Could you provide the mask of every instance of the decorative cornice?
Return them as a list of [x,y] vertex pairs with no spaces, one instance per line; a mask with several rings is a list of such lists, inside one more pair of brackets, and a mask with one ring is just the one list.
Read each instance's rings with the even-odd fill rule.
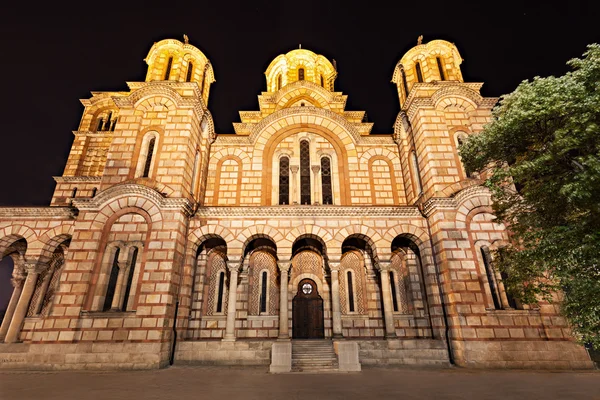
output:
[[215,141],[215,145],[249,145],[251,144],[249,136],[244,136],[240,135],[240,136],[233,134],[218,134]]
[[112,136],[114,135],[114,131],[72,131],[73,135],[76,136],[100,136],[98,137]]
[[434,197],[426,201],[423,206],[423,212],[425,216],[429,217],[434,211],[442,209],[458,209],[460,205],[470,198],[482,196],[488,197],[492,196],[489,190],[483,186],[475,185],[476,186],[471,186],[455,194],[455,197],[447,197],[443,198],[439,197]]
[[91,182],[100,182],[102,178],[103,177],[97,176],[99,177],[93,176],[54,176],[53,178],[57,183],[66,182],[84,182],[82,183]]
[[333,121],[345,129],[353,139],[355,143],[359,142],[361,136],[356,127],[341,116],[329,110],[310,106],[303,107],[295,107],[283,109],[277,111],[265,118],[254,126],[251,133],[250,138],[251,143],[255,143],[260,133],[270,125],[279,119],[289,116],[304,115],[309,116],[318,116],[329,119]]
[[44,219],[49,218],[56,218],[73,219],[77,216],[76,210],[71,207],[0,207],[0,219],[21,218],[40,218]]
[[220,217],[316,217],[418,217],[422,217],[417,207],[405,206],[391,206],[387,207],[379,206],[290,206],[226,207],[199,207],[195,215],[201,218]]
[[359,144],[364,145],[394,145],[395,143],[392,135],[386,134],[385,135],[381,134],[376,134],[372,135],[366,136],[361,137],[361,140]]
[[152,188],[142,185],[129,183],[115,185],[101,192],[95,198],[75,198],[72,202],[73,206],[80,210],[99,210],[108,202],[119,197],[137,195],[145,198],[149,200],[162,210],[180,210],[190,215],[192,211],[192,204],[188,199],[182,198],[168,198],[163,196],[159,192]]

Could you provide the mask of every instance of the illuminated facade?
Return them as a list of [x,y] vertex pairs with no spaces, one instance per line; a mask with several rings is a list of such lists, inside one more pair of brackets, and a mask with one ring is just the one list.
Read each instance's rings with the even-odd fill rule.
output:
[[556,305],[544,303],[538,308],[520,304],[505,293],[501,277],[493,270],[490,250],[506,242],[505,227],[494,222],[489,194],[478,179],[466,175],[456,150],[461,140],[483,128],[497,99],[480,97],[481,83],[464,83],[460,69],[461,58],[455,45],[438,39],[412,48],[396,65],[391,82],[397,86],[401,110],[390,135],[370,135],[372,124],[365,121],[365,111],[345,111],[346,95],[335,90],[336,66],[324,57],[300,48],[274,58],[266,72],[266,91],[259,95],[259,111],[242,111],[234,134],[216,134],[207,104],[215,77],[210,61],[185,39],[155,42],[147,56],[148,72],[145,82],[128,82],[129,92],[96,92],[82,102],[85,108],[63,175],[55,178],[57,186],[49,207],[0,208],[0,257],[10,257],[14,264],[13,293],[0,328],[0,368],[155,368],[174,363],[273,364],[274,345],[289,346],[296,355],[304,342],[289,339],[320,338],[339,355],[345,345],[355,343],[360,363],[457,365],[477,367],[592,368],[586,351],[574,343]]

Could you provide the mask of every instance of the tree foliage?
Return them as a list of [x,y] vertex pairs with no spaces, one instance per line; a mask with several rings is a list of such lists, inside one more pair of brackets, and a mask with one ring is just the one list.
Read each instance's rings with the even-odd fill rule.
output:
[[596,349],[600,348],[600,44],[590,44],[582,57],[568,61],[571,71],[560,77],[536,77],[531,81],[523,81],[514,92],[503,96],[492,112],[492,120],[480,134],[472,135],[459,150],[467,172],[480,171],[486,178],[484,185],[491,190],[497,219],[510,227],[510,244],[497,251],[495,265],[509,276],[504,281],[507,290],[527,304],[534,304],[541,299],[556,301],[558,292],[562,312],[573,328],[576,336],[581,342],[592,343]]

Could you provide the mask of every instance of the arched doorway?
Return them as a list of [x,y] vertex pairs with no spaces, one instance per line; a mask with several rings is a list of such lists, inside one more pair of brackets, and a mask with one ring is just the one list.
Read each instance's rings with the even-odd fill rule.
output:
[[316,283],[311,279],[305,278],[299,282],[297,292],[293,300],[293,337],[297,339],[301,339],[324,338],[324,327],[323,300],[319,294]]

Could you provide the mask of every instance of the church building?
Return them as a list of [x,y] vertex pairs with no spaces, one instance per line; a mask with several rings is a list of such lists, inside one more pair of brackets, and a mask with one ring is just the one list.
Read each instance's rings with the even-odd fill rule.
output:
[[0,329],[0,369],[141,369],[186,364],[263,365],[273,372],[320,370],[357,370],[369,364],[520,368],[586,369],[594,367],[585,349],[575,342],[557,303],[522,304],[505,291],[500,273],[495,270],[492,250],[508,242],[505,226],[495,222],[490,195],[479,176],[466,174],[457,151],[462,140],[483,130],[498,99],[480,96],[481,82],[464,82],[460,67],[463,60],[454,44],[441,40],[420,43],[398,60],[390,80],[397,89],[400,111],[390,133],[373,135],[364,111],[346,110],[347,95],[336,90],[337,65],[307,49],[294,49],[273,59],[265,73],[266,83],[256,110],[240,111],[240,122],[233,122],[235,134],[217,134],[208,105],[216,73],[205,54],[186,40],[169,39],[154,43],[145,59],[148,69],[145,82],[127,82],[127,91],[96,92],[82,101],[84,109],[62,176],[55,176],[56,189],[48,207],[0,207],[0,260],[12,268],[11,295],[0,309],[5,310]]

